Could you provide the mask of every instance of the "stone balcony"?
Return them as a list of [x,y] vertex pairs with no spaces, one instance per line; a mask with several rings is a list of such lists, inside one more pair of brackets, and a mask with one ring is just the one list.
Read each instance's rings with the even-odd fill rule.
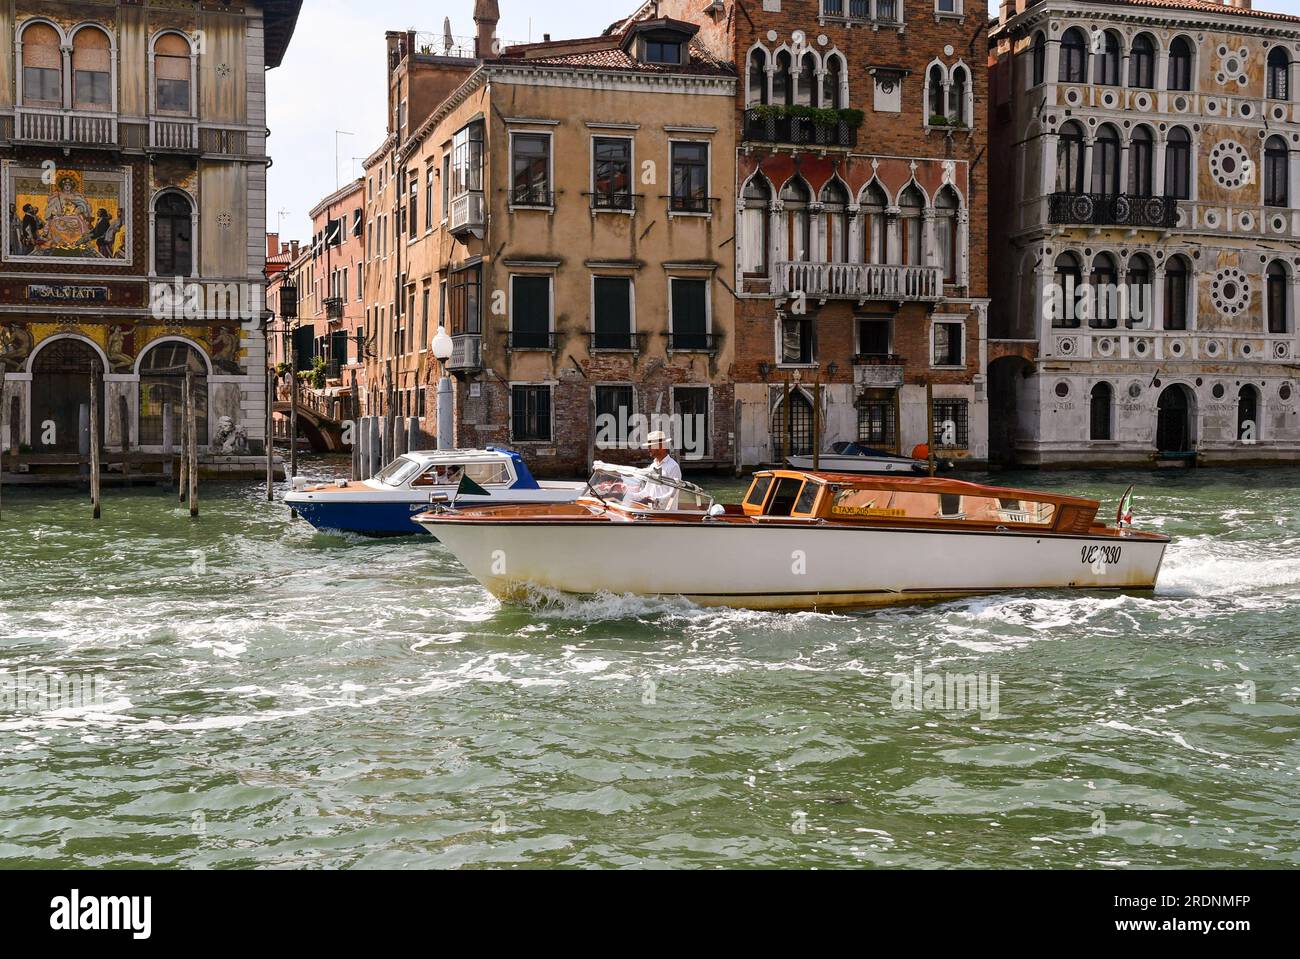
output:
[[1049,342],[1053,358],[1063,360],[1115,360],[1140,362],[1263,363],[1294,364],[1297,353],[1294,334],[1193,331],[1167,331],[1083,328],[1054,328]]
[[1049,222],[1055,225],[1113,226],[1154,229],[1170,229],[1179,224],[1178,201],[1172,198],[1151,196],[1144,197],[1125,194],[1055,193],[1049,197]]
[[884,264],[777,262],[772,290],[775,295],[787,297],[801,293],[815,299],[843,299],[860,301],[879,300],[899,302],[936,302],[943,297],[942,269],[937,267]]
[[119,149],[118,114],[99,111],[74,111],[25,107],[17,107],[15,111],[14,138],[17,142],[54,145],[72,145],[83,148],[99,148],[113,150]]
[[471,192],[452,198],[449,222],[449,231],[456,236],[472,234],[481,237],[486,227],[486,210],[485,197],[482,192]]

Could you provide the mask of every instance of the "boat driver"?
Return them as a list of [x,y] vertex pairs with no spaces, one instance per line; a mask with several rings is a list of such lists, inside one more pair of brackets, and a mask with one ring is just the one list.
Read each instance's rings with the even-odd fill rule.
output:
[[[661,430],[649,434],[645,447],[651,454],[654,460],[648,469],[652,476],[656,473],[665,479],[682,482],[682,474],[680,466],[670,453],[668,435]],[[671,486],[656,484],[652,481],[647,484],[644,493],[646,497],[651,498],[654,508],[662,510],[676,510],[678,503],[678,490]]]

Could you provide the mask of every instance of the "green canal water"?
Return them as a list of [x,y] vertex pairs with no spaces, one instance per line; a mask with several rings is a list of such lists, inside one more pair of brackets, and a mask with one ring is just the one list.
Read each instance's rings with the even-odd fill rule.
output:
[[[998,479],[1115,500],[1136,481],[1138,524],[1176,537],[1156,596],[1008,595],[858,616],[708,611],[673,602],[610,598],[531,609],[502,608],[429,540],[370,542],[314,533],[253,486],[207,487],[196,523],[160,490],[108,491],[100,524],[76,493],[4,491],[0,553],[0,867],[92,867],[1280,867],[1300,864],[1300,473],[1191,472],[1182,474],[1012,474]],[[896,703],[899,681],[974,675],[998,701],[982,714],[951,702]],[[82,697],[44,698],[52,676],[83,680]]]

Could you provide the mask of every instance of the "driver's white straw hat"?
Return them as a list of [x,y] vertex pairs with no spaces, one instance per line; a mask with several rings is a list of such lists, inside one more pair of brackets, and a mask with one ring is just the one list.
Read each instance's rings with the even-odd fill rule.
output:
[[645,449],[652,449],[661,446],[667,447],[669,444],[669,436],[661,430],[650,433],[643,447]]

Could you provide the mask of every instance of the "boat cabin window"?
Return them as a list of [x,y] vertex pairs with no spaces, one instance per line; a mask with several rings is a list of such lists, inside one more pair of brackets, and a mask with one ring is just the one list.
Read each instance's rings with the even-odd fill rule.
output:
[[837,491],[833,503],[831,515],[848,518],[880,518],[958,521],[988,523],[1002,526],[1016,524],[1050,526],[1054,523],[1056,508],[1054,504],[936,492],[901,490],[879,490],[852,488]]
[[819,485],[808,481],[804,486],[794,509],[795,514],[810,515],[814,509],[820,489]]
[[419,462],[401,456],[379,473],[375,478],[384,485],[391,487],[400,487],[404,486],[419,474],[422,468]]
[[761,509],[773,484],[773,476],[760,476],[755,479],[745,500],[745,505]]
[[772,496],[764,515],[778,517],[790,516],[799,499],[802,488],[804,484],[802,480],[790,478],[782,478],[778,480],[776,489]]
[[473,481],[481,486],[509,486],[513,481],[513,477],[508,466],[504,463],[495,462],[469,464],[465,468],[465,473]]
[[458,486],[466,471],[464,466],[459,464],[444,464],[428,468],[425,473],[412,483],[412,487],[441,487]]

